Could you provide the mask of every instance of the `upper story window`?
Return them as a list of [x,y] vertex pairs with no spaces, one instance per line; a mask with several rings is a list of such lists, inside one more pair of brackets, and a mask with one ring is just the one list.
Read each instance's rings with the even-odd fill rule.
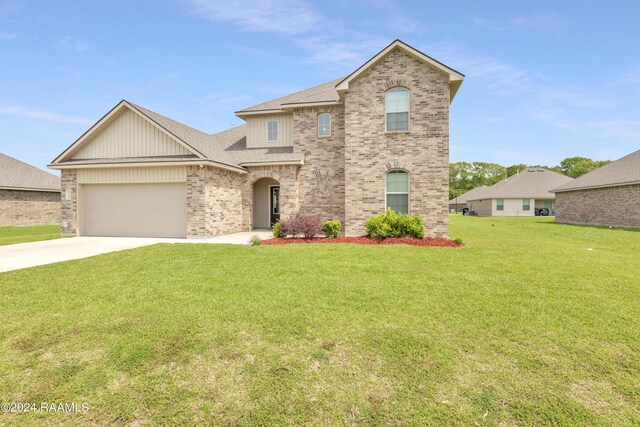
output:
[[328,113],[322,113],[318,115],[318,137],[326,137],[331,136],[331,115]]
[[405,131],[409,130],[409,90],[403,87],[395,87],[386,91],[385,96],[386,120],[386,131]]
[[406,171],[400,170],[393,170],[386,173],[386,204],[387,208],[390,208],[397,213],[409,213],[409,175]]
[[278,140],[278,121],[276,120],[269,120],[267,124],[267,141],[270,142],[277,142]]

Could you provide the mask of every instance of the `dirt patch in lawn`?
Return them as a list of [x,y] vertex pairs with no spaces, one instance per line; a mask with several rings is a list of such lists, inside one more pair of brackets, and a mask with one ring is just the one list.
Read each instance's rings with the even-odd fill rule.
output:
[[304,243],[336,243],[345,243],[369,245],[396,245],[400,244],[405,245],[420,246],[443,247],[455,247],[460,246],[453,240],[442,238],[423,238],[421,239],[409,237],[397,238],[387,238],[379,240],[364,236],[360,237],[348,237],[326,238],[318,237],[310,239],[298,238],[274,238],[263,240],[261,245],[274,245]]

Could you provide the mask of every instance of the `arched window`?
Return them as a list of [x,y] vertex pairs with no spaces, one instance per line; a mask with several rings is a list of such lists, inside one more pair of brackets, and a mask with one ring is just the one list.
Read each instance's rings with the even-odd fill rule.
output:
[[409,130],[409,90],[403,87],[395,87],[386,91],[385,96],[386,120],[386,131],[405,131]]
[[386,207],[389,208],[398,213],[409,213],[409,173],[402,170],[393,170],[386,173]]
[[278,121],[276,120],[269,120],[267,124],[267,134],[268,132],[267,138],[268,142],[277,142],[278,140]]
[[318,115],[318,137],[326,137],[331,136],[331,115],[328,113],[322,113]]

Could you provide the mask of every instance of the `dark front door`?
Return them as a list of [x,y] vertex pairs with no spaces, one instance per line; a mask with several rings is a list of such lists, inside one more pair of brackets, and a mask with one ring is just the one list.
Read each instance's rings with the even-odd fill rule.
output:
[[270,225],[273,226],[280,218],[280,209],[279,205],[280,191],[280,186],[270,186],[270,205],[269,203],[270,211]]

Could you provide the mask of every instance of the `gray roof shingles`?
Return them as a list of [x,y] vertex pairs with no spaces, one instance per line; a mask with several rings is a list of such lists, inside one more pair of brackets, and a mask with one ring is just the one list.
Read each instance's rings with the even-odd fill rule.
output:
[[10,188],[30,190],[37,190],[60,191],[61,185],[60,178],[35,167],[4,154],[0,153],[0,188]]
[[640,149],[626,156],[605,165],[572,181],[559,186],[552,191],[556,192],[568,191],[592,188],[617,186],[640,182]]
[[327,102],[338,102],[340,99],[335,87],[339,83],[345,78],[343,77],[326,83],[272,100],[255,105],[236,112],[238,114],[263,111],[268,110],[279,110],[288,104]]
[[554,194],[549,191],[574,179],[539,167],[537,168],[528,168],[519,173],[508,178],[493,185],[482,189],[472,196],[469,200],[476,200],[501,198],[522,198],[551,199],[555,198]]

